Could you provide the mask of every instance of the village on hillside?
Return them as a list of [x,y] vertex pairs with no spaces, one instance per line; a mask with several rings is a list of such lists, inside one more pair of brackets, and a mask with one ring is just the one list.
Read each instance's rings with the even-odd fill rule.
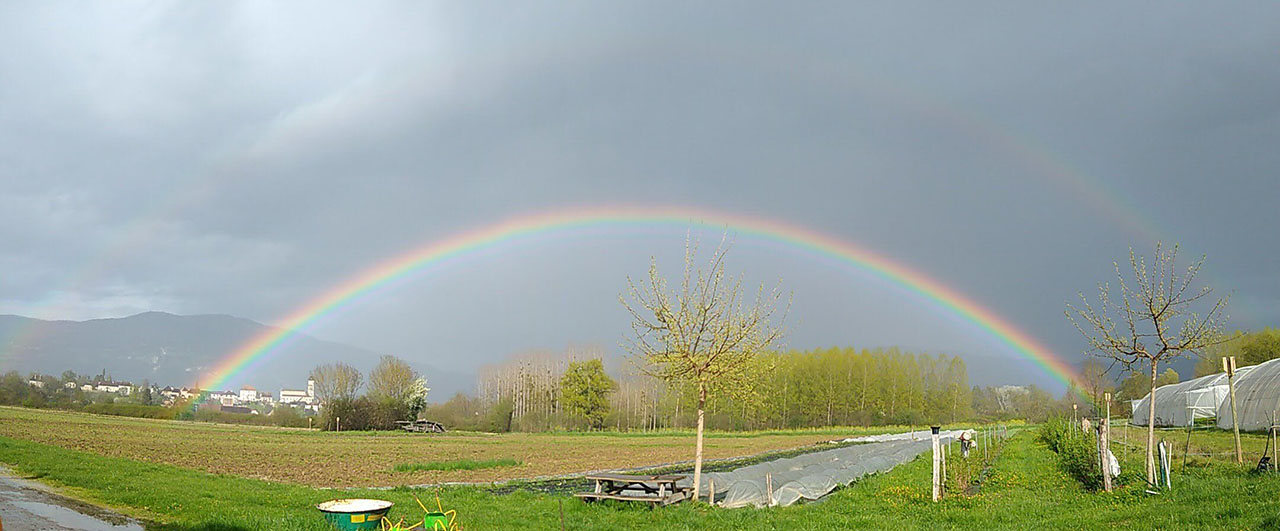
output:
[[104,369],[101,374],[88,377],[67,370],[60,378],[49,375],[33,374],[26,379],[27,386],[46,392],[52,401],[61,396],[70,404],[87,405],[93,403],[135,403],[141,405],[171,407],[182,404],[194,409],[237,414],[270,415],[279,407],[290,408],[305,416],[313,416],[319,413],[320,402],[315,393],[315,381],[309,378],[304,389],[280,389],[278,394],[259,390],[248,384],[235,391],[198,389],[190,387],[161,386],[150,382],[135,384],[128,381],[115,381]]

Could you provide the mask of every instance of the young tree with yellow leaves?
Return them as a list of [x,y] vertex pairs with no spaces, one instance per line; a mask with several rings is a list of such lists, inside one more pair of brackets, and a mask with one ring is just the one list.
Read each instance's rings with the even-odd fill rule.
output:
[[697,421],[695,463],[693,484],[695,496],[700,492],[703,451],[704,415],[708,394],[720,392],[747,393],[765,358],[759,355],[774,347],[783,334],[780,323],[786,315],[777,315],[777,304],[781,298],[780,288],[766,294],[762,284],[753,302],[743,296],[742,279],[729,277],[725,271],[724,258],[728,248],[723,239],[704,270],[696,266],[696,243],[690,238],[686,243],[684,270],[678,291],[672,292],[658,270],[656,259],[651,260],[647,281],[635,282],[628,276],[629,297],[620,296],[621,302],[632,316],[633,335],[628,346],[638,367],[645,372],[672,385],[690,385],[697,391]]

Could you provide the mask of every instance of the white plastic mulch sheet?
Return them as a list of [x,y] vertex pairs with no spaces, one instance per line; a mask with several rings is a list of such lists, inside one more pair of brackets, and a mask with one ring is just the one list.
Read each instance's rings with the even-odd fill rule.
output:
[[[858,442],[881,442],[914,440],[929,440],[931,436],[931,430],[923,430],[910,432],[879,434],[847,438],[833,442],[837,443]],[[940,433],[944,436],[953,436],[958,437],[958,432],[947,431]]]
[[[918,440],[903,439],[863,444],[822,451],[751,465],[728,472],[704,473],[699,494],[704,500],[714,482],[716,501],[724,507],[733,508],[749,506],[790,505],[802,499],[815,500],[824,496],[839,486],[848,484],[866,475],[886,471],[929,451],[931,447],[930,435],[926,434]],[[941,433],[941,439],[944,444],[952,441],[959,436],[959,430]],[[692,487],[692,476],[680,481],[680,486]],[[769,477],[773,487],[773,500],[769,500],[768,489]]]

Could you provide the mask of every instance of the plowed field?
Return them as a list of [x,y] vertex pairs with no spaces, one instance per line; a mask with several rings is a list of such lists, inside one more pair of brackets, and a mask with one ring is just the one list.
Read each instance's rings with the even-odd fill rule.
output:
[[[454,433],[429,435],[386,432],[320,432],[308,430],[115,417],[69,412],[0,407],[0,435],[105,455],[173,465],[210,472],[282,482],[327,487],[386,486],[449,482],[489,482],[608,469],[638,467],[692,459],[694,438],[691,433],[635,434],[508,434]],[[735,457],[809,445],[848,433],[798,432],[747,434],[709,434],[704,452],[709,459]],[[518,466],[472,470],[393,472],[395,464],[470,459],[479,460],[510,458],[522,463]]]

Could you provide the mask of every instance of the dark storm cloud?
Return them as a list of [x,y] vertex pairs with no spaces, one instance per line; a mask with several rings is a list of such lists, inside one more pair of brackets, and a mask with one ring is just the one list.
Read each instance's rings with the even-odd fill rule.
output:
[[[1206,278],[1235,293],[1234,324],[1253,328],[1280,322],[1275,210],[1280,122],[1280,36],[1272,28],[1278,9],[1264,5],[1148,10],[1126,6],[775,6],[654,4],[535,7],[378,4],[349,9],[281,4],[29,4],[0,6],[0,267],[0,312],[79,318],[150,310],[231,313],[270,322],[370,264],[451,233],[518,213],[597,203],[680,203],[779,218],[849,238],[923,270],[1006,316],[1069,358],[1082,346],[1061,315],[1063,300],[1107,278],[1111,261],[1164,237],[1210,257]],[[642,274],[649,254],[674,260],[683,232],[524,249],[399,285],[319,328],[317,334],[460,368],[526,348],[599,341],[612,349],[626,328],[615,298],[627,274]],[[904,344],[929,349],[1010,355],[1006,348],[889,287],[740,243],[738,267],[755,280],[782,279],[797,295],[792,346]]]

